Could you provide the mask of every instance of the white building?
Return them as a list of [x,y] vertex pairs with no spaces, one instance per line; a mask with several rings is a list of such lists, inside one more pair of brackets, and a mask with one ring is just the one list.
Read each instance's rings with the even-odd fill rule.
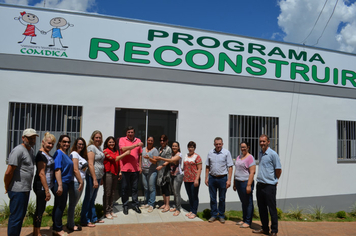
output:
[[[284,43],[194,29],[92,14],[0,4],[1,31],[0,58],[0,78],[1,82],[0,109],[2,115],[0,119],[0,152],[3,156],[2,173],[6,170],[6,157],[13,147],[21,141],[22,131],[27,127],[32,127],[42,134],[47,131],[60,135],[65,132],[74,138],[80,136],[88,140],[94,130],[101,130],[105,138],[111,135],[117,137],[124,136],[123,128],[132,124],[136,129],[136,136],[144,141],[147,135],[167,134],[170,141],[179,140],[183,154],[187,151],[186,146],[191,139],[197,143],[197,152],[205,162],[208,151],[213,148],[213,139],[217,136],[224,138],[224,146],[236,157],[240,140],[246,139],[251,141],[252,154],[258,158],[258,136],[266,132],[272,139],[271,145],[280,155],[283,171],[278,186],[278,207],[286,211],[291,204],[303,207],[321,205],[328,211],[348,210],[356,200],[356,108],[356,55]],[[203,180],[200,187],[200,211],[209,207],[209,194]],[[240,209],[238,195],[230,188],[227,193],[228,209]],[[67,24],[58,28],[49,22],[54,18],[65,19]],[[34,14],[39,20],[35,25],[29,20]],[[182,186],[182,198],[187,200],[186,192]],[[7,195],[2,194],[2,200],[8,201]],[[205,178],[205,164],[201,177]],[[38,151],[41,137],[36,147]],[[101,196],[96,200],[101,203]]]

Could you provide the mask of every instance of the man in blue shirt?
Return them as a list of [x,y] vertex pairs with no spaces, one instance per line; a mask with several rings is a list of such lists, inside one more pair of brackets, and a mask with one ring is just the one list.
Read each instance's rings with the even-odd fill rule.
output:
[[[226,193],[227,189],[231,186],[232,168],[233,164],[230,152],[227,150],[222,148],[223,146],[223,140],[219,137],[214,138],[214,143],[215,149],[210,150],[207,157],[206,166],[205,183],[209,188],[210,197],[211,217],[208,222],[214,222],[218,216],[221,223],[225,223],[225,218],[224,214],[225,210],[225,203]],[[219,190],[219,206],[217,206],[217,190]]]
[[256,193],[260,217],[262,225],[262,229],[258,230],[253,230],[253,233],[269,235],[269,223],[268,212],[270,213],[271,219],[271,235],[275,236],[278,232],[278,220],[276,204],[276,194],[278,181],[281,174],[282,173],[280,159],[277,153],[269,147],[270,141],[269,136],[262,134],[259,139],[261,150],[259,157],[259,165],[257,179],[257,193]]

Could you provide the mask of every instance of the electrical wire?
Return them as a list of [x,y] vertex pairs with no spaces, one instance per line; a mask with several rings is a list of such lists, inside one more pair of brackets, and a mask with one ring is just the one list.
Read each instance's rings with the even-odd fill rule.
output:
[[323,6],[323,8],[322,8],[318,17],[314,24],[314,25],[307,37],[301,42],[301,44],[305,44],[306,41],[309,36],[310,36],[314,29],[323,11],[328,1],[329,0],[326,0]]
[[329,23],[329,22],[331,19],[335,11],[337,4],[339,0],[337,0],[334,6],[332,13],[327,22],[321,34],[316,43],[317,44],[311,45],[313,46],[317,45],[321,37],[322,37],[325,30]]

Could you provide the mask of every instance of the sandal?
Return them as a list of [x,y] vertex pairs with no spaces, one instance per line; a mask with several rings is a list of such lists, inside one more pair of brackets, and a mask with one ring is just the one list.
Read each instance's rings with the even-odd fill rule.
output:
[[193,212],[188,212],[190,213],[185,214],[185,216],[189,217],[192,213]]
[[196,215],[193,213],[188,216],[189,219],[193,219],[196,218]]
[[108,219],[111,219],[112,221],[113,217],[111,214],[106,214],[106,216],[104,216]]
[[81,226],[88,227],[95,227],[96,225],[90,222],[86,224],[81,224]]
[[[52,235],[55,236],[68,236],[68,233],[63,231],[64,230],[60,231],[52,231]],[[63,233],[60,233],[61,232]]]
[[99,219],[100,220],[95,221],[95,223],[104,223],[104,221]]
[[159,209],[165,209],[166,206],[165,205],[161,205],[163,206],[159,207]]
[[251,226],[245,223],[244,222],[241,226],[240,224],[240,228],[249,228]]
[[167,210],[166,208],[164,209],[160,212],[164,213],[169,211],[171,209],[168,208]]
[[[73,228],[67,227],[68,230],[72,232],[77,231],[82,231],[82,227],[79,225],[75,225]],[[77,227],[76,229],[74,228]]]
[[174,216],[178,216],[180,213],[180,211],[176,210],[174,214],[172,215]]
[[176,210],[176,208],[172,208],[171,207],[170,212],[175,212]]

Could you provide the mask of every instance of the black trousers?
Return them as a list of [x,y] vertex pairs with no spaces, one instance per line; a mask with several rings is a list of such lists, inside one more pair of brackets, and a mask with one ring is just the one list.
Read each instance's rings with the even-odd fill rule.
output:
[[33,217],[33,223],[34,227],[39,228],[41,227],[41,223],[43,214],[45,210],[47,201],[45,201],[46,196],[45,191],[46,190],[35,190],[34,188],[34,191],[36,195],[36,208],[35,213]]
[[257,190],[256,194],[260,217],[262,225],[262,229],[267,232],[269,232],[269,222],[268,211],[271,217],[271,232],[274,233],[278,233],[278,218],[276,204],[276,193],[277,189],[276,185],[265,184],[261,183],[257,183]]
[[132,197],[133,205],[135,206],[139,206],[138,195],[138,184],[139,172],[121,172],[122,174],[122,198],[123,206],[128,206],[129,199],[129,195],[130,189],[131,188]]

